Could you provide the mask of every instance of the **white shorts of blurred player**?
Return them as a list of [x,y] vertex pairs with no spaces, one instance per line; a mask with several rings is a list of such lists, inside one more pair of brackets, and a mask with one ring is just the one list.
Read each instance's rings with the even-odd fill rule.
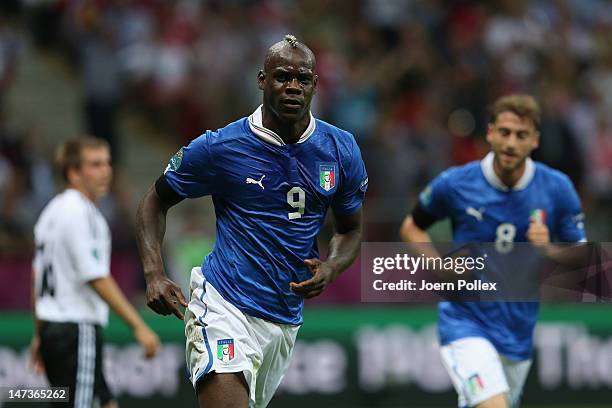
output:
[[478,337],[467,337],[442,346],[440,350],[443,364],[450,376],[453,384],[458,394],[458,407],[473,407],[498,394],[505,394],[510,408],[518,407],[524,384],[531,365],[531,360],[516,361],[510,360],[500,355],[488,340]]
[[249,387],[251,408],[262,408],[268,405],[280,383],[289,365],[299,326],[278,324],[247,315],[223,298],[211,284],[205,281],[200,268],[192,268],[190,283],[190,303],[185,313],[186,359],[192,383],[195,389],[198,380],[209,373],[238,373],[242,372]]

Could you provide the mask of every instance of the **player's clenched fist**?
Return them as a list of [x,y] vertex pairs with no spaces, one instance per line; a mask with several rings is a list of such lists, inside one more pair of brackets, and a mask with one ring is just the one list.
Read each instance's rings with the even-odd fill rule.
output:
[[173,314],[182,321],[184,317],[182,312],[179,308],[179,304],[187,308],[187,303],[181,289],[171,280],[164,276],[160,276],[149,280],[146,286],[146,297],[147,305],[158,314],[166,315]]
[[160,340],[158,336],[151,330],[145,325],[141,325],[134,329],[134,336],[144,350],[144,354],[146,358],[151,358],[155,356],[158,352],[160,348]]
[[527,233],[527,240],[537,246],[542,246],[550,243],[550,236],[548,228],[544,223],[539,222],[535,221],[531,221],[529,225]]
[[319,295],[324,290],[326,286],[334,280],[336,274],[329,265],[319,259],[313,258],[315,259],[308,259],[304,260],[304,264],[308,267],[313,276],[309,279],[299,283],[291,282],[290,287],[292,291],[301,296],[308,299]]

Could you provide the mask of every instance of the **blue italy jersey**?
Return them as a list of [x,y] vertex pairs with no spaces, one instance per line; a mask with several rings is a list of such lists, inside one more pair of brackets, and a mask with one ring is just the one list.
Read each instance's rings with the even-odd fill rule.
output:
[[[501,182],[493,170],[493,154],[489,153],[483,160],[447,170],[437,177],[421,194],[419,200],[423,209],[437,219],[451,217],[453,232],[453,243],[492,242],[500,255],[511,249],[513,242],[525,242],[531,216],[538,216],[546,223],[552,239],[562,242],[577,242],[586,240],[583,228],[583,217],[579,199],[569,178],[562,173],[542,164],[527,160],[525,172],[515,187],[510,190]],[[439,332],[441,344],[445,344],[458,339],[473,336],[488,338],[500,353],[511,359],[522,360],[531,357],[533,331],[537,318],[539,305],[535,302],[439,302]],[[505,262],[501,256],[499,262]]]
[[297,143],[287,145],[273,132],[263,127],[261,106],[250,117],[241,119],[215,132],[208,131],[180,150],[171,160],[164,174],[169,184],[181,197],[191,198],[212,195],[216,216],[216,242],[213,250],[203,261],[202,270],[205,277],[224,298],[246,314],[282,324],[301,324],[303,299],[290,290],[290,282],[299,282],[310,278],[311,274],[303,263],[305,259],[319,257],[316,239],[329,206],[336,215],[352,214],[360,209],[367,186],[367,175],[358,146],[350,133],[311,117],[310,125]]

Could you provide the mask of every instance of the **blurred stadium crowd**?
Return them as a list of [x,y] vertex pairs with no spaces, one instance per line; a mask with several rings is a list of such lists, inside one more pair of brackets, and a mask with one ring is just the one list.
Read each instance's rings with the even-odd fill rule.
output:
[[[291,32],[316,51],[319,85],[313,114],[354,133],[362,149],[371,180],[366,209],[368,241],[396,241],[401,218],[412,208],[416,195],[432,177],[448,166],[480,158],[486,151],[487,105],[502,93],[521,92],[536,94],[544,109],[541,146],[535,158],[569,174],[583,199],[590,240],[608,241],[612,226],[612,3],[604,0],[497,0],[493,1],[393,0],[380,1],[304,0],[206,0],[3,0],[0,21],[0,254],[23,257],[31,254],[31,228],[41,208],[54,192],[51,161],[52,153],[37,129],[8,127],[2,97],[11,86],[20,62],[20,47],[30,41],[38,52],[60,56],[71,68],[81,84],[84,131],[109,139],[122,170],[130,172],[129,156],[138,152],[124,151],[117,125],[117,113],[121,110],[144,117],[149,125],[171,136],[163,142],[176,146],[186,143],[206,129],[218,127],[252,112],[261,98],[254,81],[268,46]],[[132,204],[116,197],[107,206],[113,209],[118,230]],[[123,231],[119,242],[130,248],[130,231]]]

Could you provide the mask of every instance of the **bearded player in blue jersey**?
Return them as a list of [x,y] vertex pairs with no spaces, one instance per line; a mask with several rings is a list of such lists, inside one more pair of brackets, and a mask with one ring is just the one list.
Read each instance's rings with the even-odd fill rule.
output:
[[[289,35],[269,49],[256,81],[263,92],[263,104],[251,115],[216,131],[207,131],[173,156],[164,173],[147,193],[140,204],[137,217],[139,246],[147,285],[147,303],[155,312],[183,317],[180,306],[185,307],[186,357],[191,379],[201,408],[266,407],[287,370],[302,316],[303,300],[317,295],[354,261],[360,248],[362,205],[368,179],[358,146],[350,133],[314,118],[310,111],[311,100],[316,90],[315,57],[309,48]],[[160,251],[168,209],[185,198],[194,198],[212,195],[216,217],[216,242],[213,250],[191,274],[190,299],[188,304],[180,290],[165,274]],[[336,232],[330,242],[327,260],[321,261],[315,240],[330,206],[334,215]]]
[[[515,242],[531,242],[546,255],[554,258],[555,246],[549,242],[553,239],[562,242],[580,242],[586,240],[583,228],[583,217],[580,202],[572,183],[566,175],[530,159],[530,153],[539,146],[540,108],[533,97],[526,95],[510,95],[498,99],[493,106],[487,136],[492,150],[484,159],[447,170],[431,182],[421,194],[411,216],[407,217],[401,228],[402,239],[407,242],[431,242],[426,229],[439,219],[451,218],[454,243],[495,242],[495,248],[503,262],[503,254],[510,253]],[[498,408],[517,407],[531,363],[533,332],[538,313],[538,302],[440,302],[439,307],[439,331],[442,361],[458,394],[459,407]]]

